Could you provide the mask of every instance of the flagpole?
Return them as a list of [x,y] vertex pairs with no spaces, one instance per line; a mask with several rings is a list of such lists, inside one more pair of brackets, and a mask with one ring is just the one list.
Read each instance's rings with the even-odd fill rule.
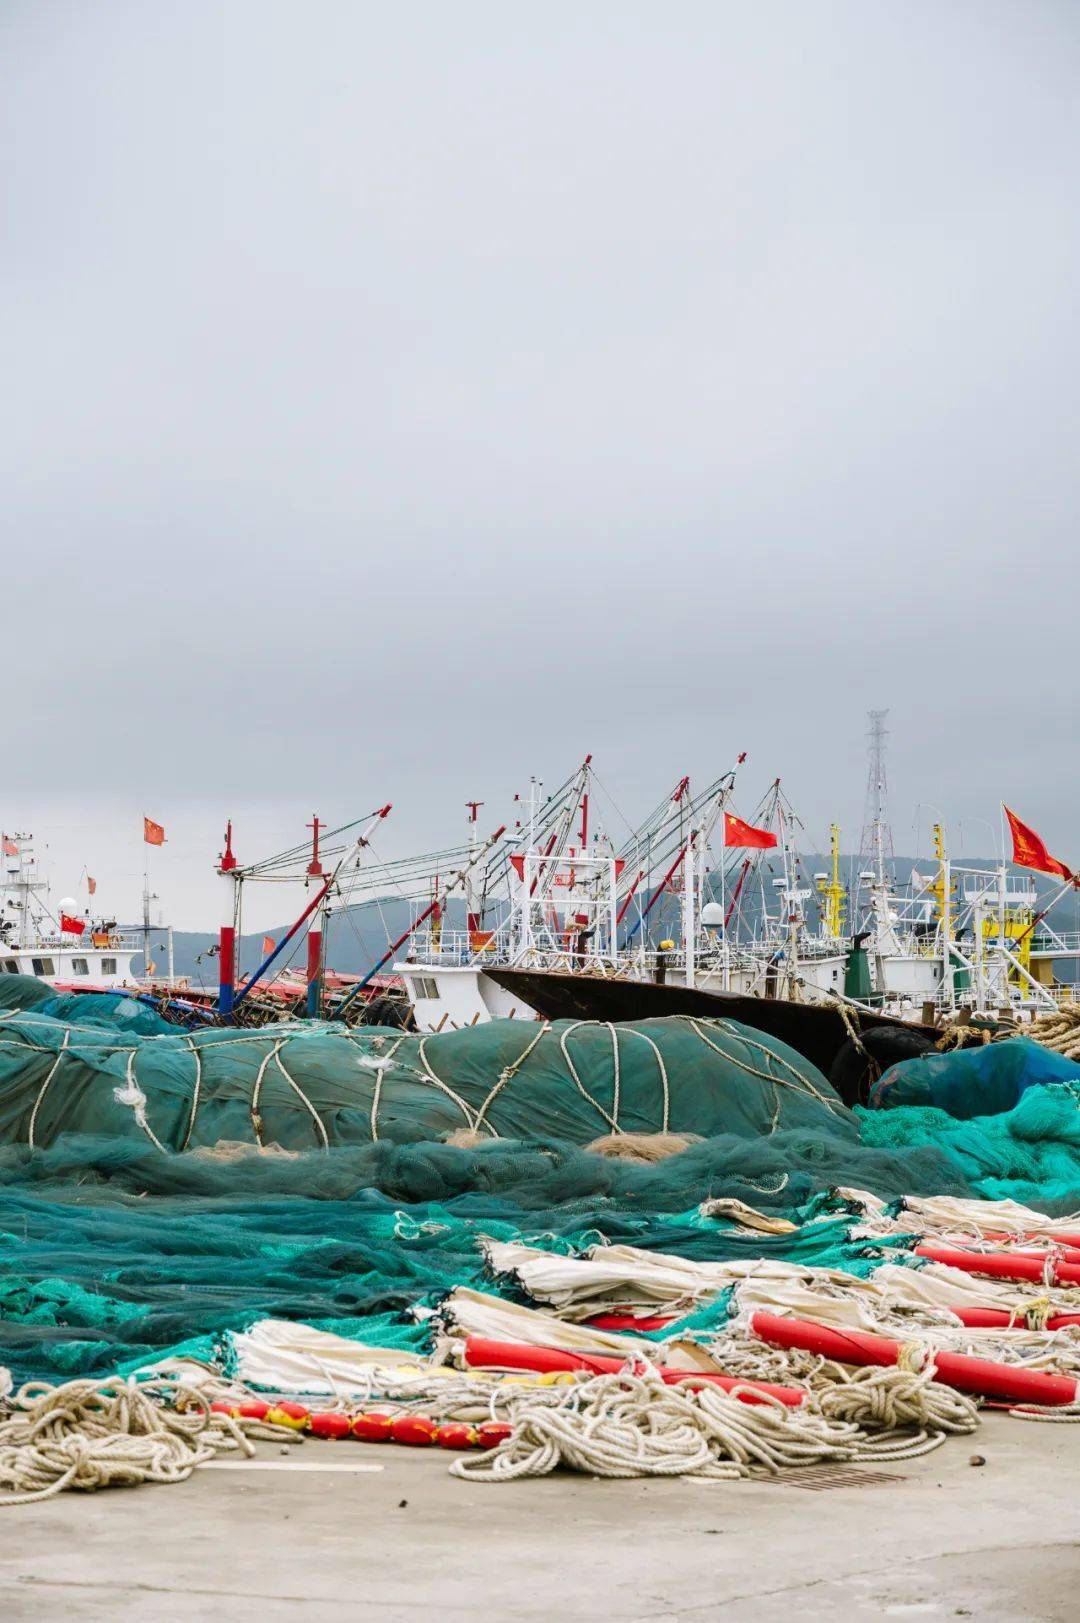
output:
[[146,837],[146,825],[144,816],[144,869],[143,914],[144,968],[144,977],[148,982],[151,977],[149,888],[150,845]]

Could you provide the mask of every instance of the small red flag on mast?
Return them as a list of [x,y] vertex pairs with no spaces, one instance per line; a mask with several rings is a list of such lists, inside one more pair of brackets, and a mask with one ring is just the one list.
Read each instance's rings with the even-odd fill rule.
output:
[[276,944],[275,939],[269,936],[263,936],[262,949],[264,957],[268,957],[274,951]]
[[19,847],[5,835],[2,838],[2,846],[3,854],[9,856],[15,856],[19,854]]
[[1016,865],[1030,868],[1077,883],[1076,877],[1068,867],[1050,855],[1041,837],[1019,819],[1006,805],[1004,809],[1008,820],[1013,844],[1013,861]]
[[767,830],[756,827],[747,823],[733,814],[724,813],[724,844],[728,847],[767,849],[775,847],[778,843],[776,835]]
[[97,885],[96,879],[88,875],[87,876],[87,882],[88,894],[92,896],[96,893]]
[[164,827],[144,815],[144,841],[148,844],[158,846],[165,844],[165,831]]

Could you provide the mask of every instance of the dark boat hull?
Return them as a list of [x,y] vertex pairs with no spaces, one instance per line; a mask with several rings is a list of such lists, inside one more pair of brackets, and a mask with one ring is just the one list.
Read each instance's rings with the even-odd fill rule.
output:
[[843,1014],[834,1006],[746,996],[662,983],[609,978],[595,975],[492,966],[484,971],[496,984],[517,995],[546,1019],[564,1018],[621,1022],[685,1014],[733,1019],[789,1044],[828,1076],[841,1049],[850,1041],[850,1030],[888,1027],[925,1036],[930,1043],[939,1035],[934,1028],[848,1007]]

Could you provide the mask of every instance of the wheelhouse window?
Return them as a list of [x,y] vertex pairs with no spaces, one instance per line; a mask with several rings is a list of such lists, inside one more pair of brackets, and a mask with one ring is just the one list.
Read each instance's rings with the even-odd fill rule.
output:
[[20,967],[18,961],[13,959],[4,960],[4,972],[11,974],[16,974],[20,973]]
[[437,981],[431,977],[417,975],[410,977],[413,987],[414,997],[418,999],[437,999],[439,995]]
[[88,959],[76,957],[72,959],[72,971],[75,976],[87,976],[89,973]]
[[55,974],[55,967],[54,960],[50,957],[32,958],[32,965],[33,973],[37,976],[50,976]]
[[108,956],[101,959],[101,971],[103,975],[115,975],[117,971],[117,961],[115,957]]

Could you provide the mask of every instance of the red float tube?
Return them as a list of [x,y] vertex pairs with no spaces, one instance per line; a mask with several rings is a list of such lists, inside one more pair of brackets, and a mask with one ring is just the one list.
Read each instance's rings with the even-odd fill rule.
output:
[[[1073,1404],[1080,1396],[1077,1380],[944,1351],[932,1352],[937,1379],[959,1390],[1018,1403],[1046,1406]],[[773,1345],[806,1350],[839,1362],[861,1365],[894,1366],[899,1360],[901,1344],[890,1338],[757,1311],[750,1319],[754,1334]]]
[[[566,1352],[558,1349],[499,1341],[469,1335],[466,1340],[465,1361],[470,1367],[550,1373],[565,1371],[586,1371],[596,1374],[616,1373],[625,1367],[627,1360],[634,1357],[635,1349],[628,1349],[626,1358]],[[679,1370],[658,1366],[658,1373],[667,1385],[693,1381],[716,1385],[728,1391],[738,1387],[740,1399],[749,1403],[760,1402],[764,1396],[778,1399],[787,1406],[796,1407],[803,1403],[804,1393],[794,1388],[755,1381],[744,1381],[717,1373]]]
[[[1008,1254],[1044,1260],[1048,1253],[1056,1259],[1074,1263],[1080,1262],[1080,1248],[1071,1243],[1064,1243],[1055,1237],[1047,1236],[1045,1249],[1016,1249]],[[985,1241],[1007,1245],[1018,1237],[1000,1233],[988,1233],[981,1236]],[[1021,1237],[1025,1246],[1035,1246],[1040,1237],[1036,1235],[1026,1235]]]
[[[995,1328],[1024,1330],[1028,1328],[1022,1313],[1011,1314],[1005,1310],[961,1307],[951,1307],[951,1311],[959,1318],[965,1327],[976,1328]],[[1044,1328],[1048,1331],[1063,1329],[1080,1323],[1080,1314],[1059,1314],[1048,1319]]]
[[663,1317],[653,1316],[637,1318],[631,1315],[612,1313],[595,1315],[585,1321],[590,1327],[606,1331],[623,1332],[648,1332],[662,1329],[676,1320],[672,1317]]
[[970,1273],[1012,1280],[1041,1283],[1048,1277],[1051,1283],[1067,1285],[1080,1283],[1080,1264],[1058,1260],[1052,1257],[1008,1252],[976,1252],[945,1247],[921,1241],[915,1248],[916,1255]]

